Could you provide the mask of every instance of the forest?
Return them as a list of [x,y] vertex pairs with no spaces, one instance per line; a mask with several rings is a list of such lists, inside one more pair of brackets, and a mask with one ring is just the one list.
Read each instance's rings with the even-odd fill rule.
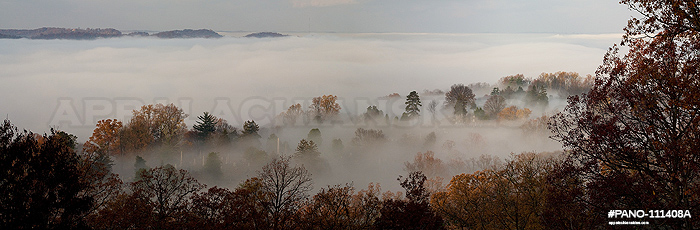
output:
[[[696,216],[700,207],[700,71],[700,12],[695,1],[621,0],[645,18],[630,20],[621,43],[610,48],[595,76],[582,77],[572,72],[544,73],[535,78],[513,75],[501,78],[497,83],[455,84],[446,90],[410,91],[404,97],[394,92],[385,97],[403,104],[403,113],[391,116],[372,104],[365,112],[343,117],[337,95],[329,94],[311,98],[309,105],[295,104],[276,116],[270,127],[261,127],[253,119],[236,126],[206,111],[196,115],[186,114],[174,104],[149,104],[133,110],[130,120],[105,119],[98,121],[90,138],[82,144],[75,135],[56,129],[42,135],[16,127],[6,118],[0,129],[0,228],[5,229],[595,229],[612,227],[610,221],[648,221],[646,225],[633,226],[644,229],[697,229],[700,225]],[[615,218],[611,210],[673,210],[682,215],[659,218]],[[502,153],[503,146],[539,143],[544,138],[557,142],[558,151],[529,151]],[[566,98],[566,107],[555,113],[548,113],[552,102]],[[197,116],[197,122],[189,128],[183,121],[188,116]],[[388,175],[394,184],[373,180]],[[340,184],[355,175],[369,181],[352,180]]]

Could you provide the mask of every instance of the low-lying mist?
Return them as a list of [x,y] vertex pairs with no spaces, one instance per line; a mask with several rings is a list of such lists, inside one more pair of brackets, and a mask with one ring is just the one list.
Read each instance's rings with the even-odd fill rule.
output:
[[[126,123],[134,110],[146,104],[173,103],[189,115],[184,121],[190,129],[204,111],[224,119],[240,130],[245,121],[254,120],[260,125],[259,145],[269,158],[278,155],[293,155],[300,140],[306,139],[310,129],[319,128],[323,141],[318,145],[321,162],[297,161],[311,170],[317,189],[330,184],[354,183],[359,188],[376,181],[387,189],[399,190],[397,175],[405,175],[406,162],[413,162],[417,153],[433,152],[445,165],[456,169],[443,175],[446,184],[453,173],[482,169],[468,165],[484,155],[505,160],[510,154],[528,151],[545,152],[558,151],[562,146],[548,138],[547,131],[529,132],[521,127],[526,120],[515,122],[486,121],[456,124],[446,121],[451,112],[443,107],[444,95],[423,95],[424,90],[448,90],[451,85],[484,82],[495,85],[499,78],[520,73],[533,79],[543,72],[572,71],[584,75],[593,73],[610,45],[619,40],[620,35],[479,34],[313,34],[271,39],[238,38],[230,36],[220,39],[183,39],[123,38],[86,41],[48,40],[0,40],[0,112],[18,126],[40,132],[55,128],[77,135],[81,143],[87,140],[99,120],[115,118]],[[264,163],[250,160],[238,142],[222,147],[189,148],[166,156],[157,149],[138,154],[151,167],[169,163],[188,170],[211,185],[233,186],[255,175]],[[338,96],[341,123],[310,123],[281,128],[276,117],[293,104],[300,103],[305,111],[313,97],[332,94]],[[420,121],[404,124],[392,123],[403,112],[405,96],[414,89],[420,94],[423,104]],[[354,145],[352,140],[358,128],[381,130],[387,139],[382,143],[368,147]],[[223,178],[206,178],[203,169],[210,152],[216,152],[222,163]],[[135,155],[116,157],[114,170],[127,180],[134,176]],[[357,118],[371,105],[376,105],[392,122],[366,123]],[[549,106],[533,110],[530,119],[553,114],[565,104],[565,99],[550,95]],[[437,123],[425,107],[433,101],[437,103]],[[279,138],[280,150],[269,146],[268,139],[273,134]],[[475,90],[477,105],[482,106],[486,92]],[[402,99],[389,101],[386,96],[397,92]],[[334,149],[334,139],[342,141],[343,149]],[[436,136],[432,145],[425,142],[431,132]],[[508,101],[509,105],[524,107],[519,101]]]

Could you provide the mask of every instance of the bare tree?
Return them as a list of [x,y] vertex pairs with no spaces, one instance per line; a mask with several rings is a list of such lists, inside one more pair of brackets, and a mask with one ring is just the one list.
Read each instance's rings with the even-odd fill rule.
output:
[[505,98],[501,96],[497,95],[493,95],[495,96],[490,96],[488,100],[485,103],[483,108],[486,114],[491,118],[493,118],[497,116],[499,112],[500,112],[506,107]]
[[454,114],[458,116],[463,116],[467,114],[467,106],[474,107],[474,102],[475,96],[470,88],[461,84],[454,84],[451,88],[445,95],[445,102],[444,104],[446,108],[454,108]]
[[156,227],[161,229],[178,221],[178,217],[183,213],[188,211],[191,206],[190,201],[191,196],[198,192],[206,186],[198,182],[185,170],[178,170],[171,165],[164,166],[142,171],[139,174],[139,179],[131,184],[132,196],[144,202],[147,206],[151,207],[156,218]]
[[278,157],[263,167],[258,176],[262,181],[262,185],[263,189],[267,195],[266,199],[268,212],[272,221],[271,225],[273,229],[280,229],[289,224],[294,213],[302,206],[302,202],[308,198],[308,192],[313,189],[313,185],[311,175],[303,166],[297,167],[290,165],[290,158],[286,157]]

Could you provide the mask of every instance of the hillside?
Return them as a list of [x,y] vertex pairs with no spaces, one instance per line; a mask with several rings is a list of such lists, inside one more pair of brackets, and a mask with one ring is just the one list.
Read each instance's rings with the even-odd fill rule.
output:
[[127,36],[153,36],[161,38],[219,38],[223,36],[211,30],[207,29],[191,30],[191,29],[167,31],[158,33],[151,35],[145,32],[136,32],[128,34],[124,34],[120,31],[112,28],[102,29],[99,28],[95,29],[74,29],[64,28],[42,27],[44,28],[32,29],[0,29],[0,39],[7,38],[47,39],[87,40],[102,38],[107,38]]
[[252,33],[245,36],[243,37],[250,38],[266,38],[273,37],[271,38],[280,37],[285,37],[290,35],[279,34],[281,33],[269,32],[259,32],[257,33]]
[[152,35],[150,36],[155,36],[161,38],[218,38],[223,37],[223,36],[211,30],[207,29],[202,29],[196,30],[187,29],[183,30],[177,30],[161,32]]
[[0,29],[0,34],[2,34],[14,37],[34,39],[73,39],[78,40],[102,38],[117,37],[123,36],[119,30],[109,28],[105,29],[78,29],[58,28],[42,27],[44,28],[32,29]]

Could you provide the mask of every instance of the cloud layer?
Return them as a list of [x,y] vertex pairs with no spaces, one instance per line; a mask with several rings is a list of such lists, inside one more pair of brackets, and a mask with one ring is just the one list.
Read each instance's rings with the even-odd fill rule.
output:
[[518,34],[319,34],[300,37],[294,36],[278,39],[253,39],[229,37],[215,40],[200,39],[168,40],[145,38],[125,38],[88,41],[36,40],[0,40],[0,99],[0,113],[7,116],[18,126],[41,132],[47,131],[58,117],[77,114],[80,124],[64,125],[63,129],[75,133],[82,138],[89,136],[96,120],[109,117],[128,118],[129,111],[139,105],[157,102],[171,102],[187,108],[193,119],[204,111],[231,111],[226,114],[233,124],[268,114],[277,114],[294,102],[326,94],[337,95],[349,104],[343,111],[356,112],[368,103],[376,103],[376,98],[396,92],[402,95],[414,90],[421,92],[426,89],[448,89],[452,84],[481,82],[494,83],[501,77],[521,73],[529,77],[537,77],[541,72],[574,71],[583,75],[594,73],[608,46],[620,40],[618,35],[563,36],[540,34],[534,35]]

